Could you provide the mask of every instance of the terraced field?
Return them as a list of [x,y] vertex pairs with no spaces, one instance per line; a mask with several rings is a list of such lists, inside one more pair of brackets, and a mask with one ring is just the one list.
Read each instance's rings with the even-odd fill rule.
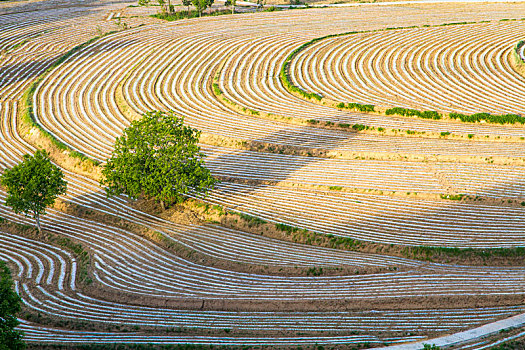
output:
[[[134,343],[268,346],[274,349],[323,346],[336,349],[395,346],[399,349],[420,349],[425,342],[479,350],[522,335],[520,329],[506,336],[499,331],[524,325],[525,268],[521,247],[525,247],[525,127],[521,124],[466,123],[449,117],[449,113],[524,114],[525,81],[516,58],[523,57],[523,46],[514,53],[515,44],[525,37],[524,3],[424,4],[352,7],[251,13],[166,22],[150,17],[155,7],[129,7],[130,1],[15,1],[0,2],[0,170],[14,166],[27,153],[46,147],[65,172],[69,191],[41,222],[49,238],[38,237],[29,227],[31,220],[14,214],[4,205],[6,193],[0,189],[0,259],[8,262],[24,305],[20,326],[30,344]],[[190,125],[203,131],[201,142],[207,165],[221,181],[208,198],[195,198],[163,213],[144,201],[134,202],[125,197],[107,198],[99,183],[100,165],[110,156],[115,139],[139,114],[152,110],[174,110]],[[389,107],[439,111],[444,118],[433,120],[384,114]],[[339,102],[375,105],[375,111],[368,113],[336,107]],[[320,101],[306,95],[320,94]]]

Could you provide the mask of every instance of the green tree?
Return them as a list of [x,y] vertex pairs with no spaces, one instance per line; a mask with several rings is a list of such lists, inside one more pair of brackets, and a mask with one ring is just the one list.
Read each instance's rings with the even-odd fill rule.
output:
[[434,344],[430,345],[432,344],[423,344],[424,346],[422,350],[440,350],[440,347],[439,347]]
[[192,0],[182,0],[182,2],[183,6],[187,6],[187,12],[189,18],[190,10],[190,5],[192,5]]
[[232,14],[236,13],[235,12],[236,0],[226,0],[224,4],[226,6],[231,6]]
[[258,0],[256,1],[257,5],[257,9],[262,9],[264,6],[266,2],[266,0]]
[[135,199],[139,197],[160,201],[162,208],[167,204],[183,202],[189,192],[208,194],[208,190],[212,188],[216,182],[209,171],[204,165],[204,155],[197,144],[200,136],[200,132],[190,127],[183,125],[183,118],[179,118],[172,112],[167,113],[156,111],[145,113],[140,120],[132,122],[130,127],[125,129],[122,136],[116,140],[115,147],[111,157],[103,167],[101,184],[106,187],[107,196],[125,194]]
[[164,0],[157,0],[160,7],[160,13],[167,13],[166,8],[166,1]]
[[2,261],[0,261],[0,350],[20,350],[25,348],[25,345],[22,339],[24,333],[15,329],[19,324],[16,314],[20,312],[21,308],[21,299],[13,288],[13,282],[11,278],[10,272],[6,264]]
[[205,9],[212,6],[214,2],[214,0],[191,0],[192,3],[195,7],[199,13],[199,17],[201,17],[202,13]]
[[33,156],[29,155],[24,155],[22,162],[11,169],[6,169],[0,178],[0,183],[6,188],[7,192],[6,205],[11,207],[15,213],[22,213],[27,216],[32,215],[36,222],[39,233],[41,233],[40,216],[45,214],[46,208],[53,205],[57,197],[66,192],[67,186],[63,173],[56,165],[52,164],[46,151],[42,150],[37,150]]

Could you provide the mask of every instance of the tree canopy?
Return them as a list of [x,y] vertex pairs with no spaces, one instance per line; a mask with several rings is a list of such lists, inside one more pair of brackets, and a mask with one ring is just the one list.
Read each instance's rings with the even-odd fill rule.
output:
[[189,9],[190,11],[189,7],[192,5],[192,0],[182,0],[182,5],[187,7],[187,12],[189,15]]
[[236,13],[235,12],[236,0],[226,0],[224,4],[226,6],[231,6],[232,14]]
[[39,232],[41,232],[40,221],[40,216],[45,214],[46,208],[53,205],[57,197],[66,192],[67,184],[64,178],[63,172],[56,165],[52,164],[46,151],[42,150],[37,150],[33,156],[29,155],[24,155],[22,162],[10,169],[6,169],[0,178],[0,183],[6,188],[7,192],[6,205],[11,207],[15,213],[22,213],[27,216],[31,214],[35,219]]
[[206,194],[214,185],[216,181],[211,175],[210,171],[204,166],[204,155],[197,144],[200,136],[199,131],[183,124],[184,120],[171,112],[166,113],[157,111],[145,113],[140,120],[132,122],[130,126],[124,130],[123,135],[116,140],[115,147],[111,157],[103,167],[101,184],[106,187],[107,196],[125,194],[135,199],[141,197],[160,201],[162,205],[180,202],[184,200],[189,192],[202,193]]
[[25,348],[25,345],[22,339],[23,333],[15,329],[19,324],[16,315],[21,309],[21,300],[17,293],[13,290],[13,282],[11,278],[10,272],[6,264],[2,261],[0,261],[0,350],[20,350]]
[[191,0],[192,3],[198,11],[199,12],[199,16],[201,16],[202,12],[203,11],[207,8],[212,6],[214,2],[214,0]]

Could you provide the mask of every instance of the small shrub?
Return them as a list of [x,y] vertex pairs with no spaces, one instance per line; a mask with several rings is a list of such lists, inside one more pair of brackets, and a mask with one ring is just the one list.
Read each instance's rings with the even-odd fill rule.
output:
[[222,95],[222,92],[218,84],[217,83],[213,83],[212,87],[213,87],[214,94],[218,96]]
[[309,268],[306,272],[306,273],[309,277],[309,275],[315,276],[319,276],[323,274],[323,270],[322,267],[316,268],[318,267],[314,267],[316,266]]
[[443,199],[454,200],[460,200],[464,198],[465,194],[458,194],[454,195],[446,194],[448,195],[442,194],[439,196]]
[[362,124],[355,124],[352,126],[352,130],[353,129],[357,131],[361,131],[370,129],[369,128],[369,127]]

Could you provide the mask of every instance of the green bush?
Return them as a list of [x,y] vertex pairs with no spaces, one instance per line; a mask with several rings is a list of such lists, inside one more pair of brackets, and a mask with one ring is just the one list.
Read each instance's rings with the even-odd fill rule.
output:
[[500,124],[514,124],[518,123],[521,124],[525,124],[525,118],[519,115],[515,114],[494,115],[489,113],[476,113],[471,115],[467,115],[459,113],[450,113],[449,116],[452,119],[458,119],[463,122],[475,123],[483,121],[491,123]]
[[385,113],[387,115],[414,116],[425,119],[432,119],[437,120],[442,119],[442,115],[436,111],[419,111],[414,109],[410,109],[399,107],[392,107],[394,108],[387,109]]
[[344,109],[355,110],[363,112],[374,112],[375,110],[375,106],[373,105],[368,104],[352,103],[348,103],[346,104],[342,102],[341,102],[335,106],[340,109]]
[[361,124],[355,124],[352,126],[352,130],[353,129],[357,131],[359,131],[368,130],[369,128],[368,126]]
[[323,274],[323,268],[321,267],[318,268],[314,266],[314,267],[309,268],[306,272],[306,273],[309,277],[309,275],[315,276],[319,276]]

